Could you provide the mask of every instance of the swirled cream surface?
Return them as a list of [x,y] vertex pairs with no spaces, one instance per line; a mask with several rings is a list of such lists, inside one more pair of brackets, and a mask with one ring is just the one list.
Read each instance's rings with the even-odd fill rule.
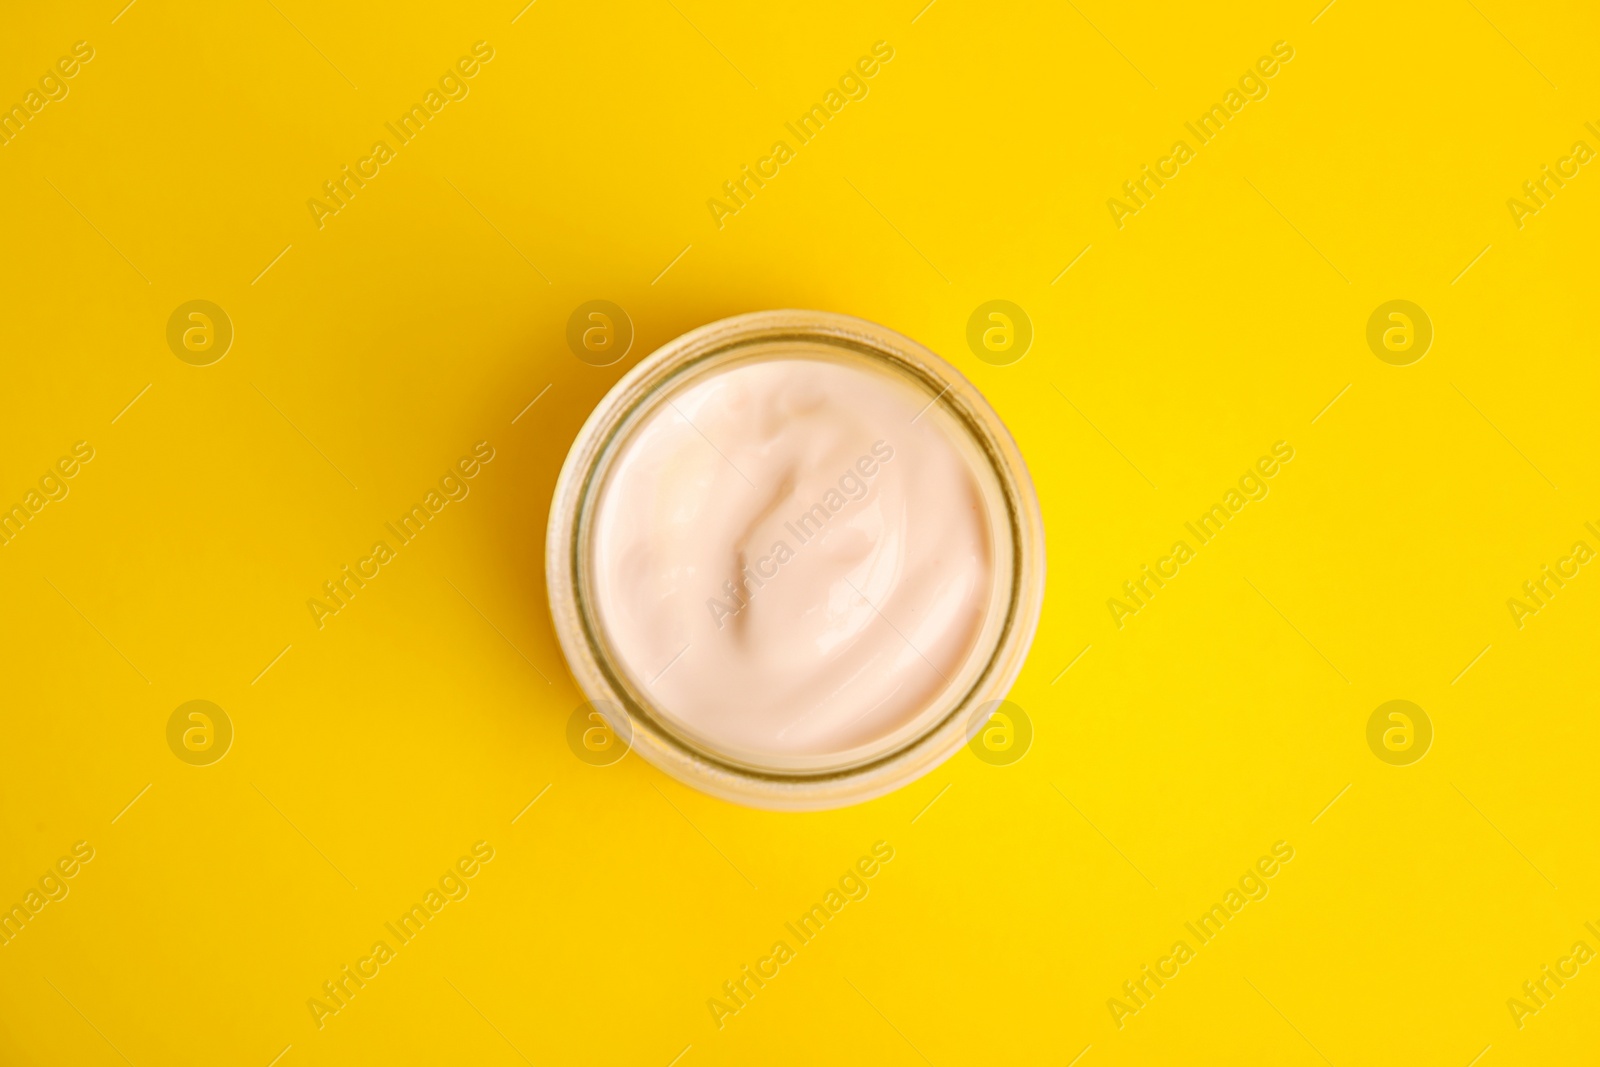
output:
[[952,683],[973,652],[991,602],[995,568],[990,519],[971,462],[951,437],[958,427],[908,381],[863,365],[797,356],[736,364],[669,396],[626,441],[603,486],[593,518],[590,571],[604,640],[651,704],[694,737],[727,754],[776,763],[862,751],[908,727]]

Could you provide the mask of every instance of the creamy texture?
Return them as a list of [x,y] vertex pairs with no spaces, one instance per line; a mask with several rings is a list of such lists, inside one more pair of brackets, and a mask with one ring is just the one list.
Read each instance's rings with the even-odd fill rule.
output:
[[595,602],[606,642],[652,705],[705,744],[736,757],[774,762],[858,752],[911,724],[958,675],[970,657],[989,608],[994,579],[990,522],[973,468],[951,438],[957,426],[911,383],[866,366],[795,356],[734,365],[691,385],[654,411],[623,445],[596,504],[591,546]]

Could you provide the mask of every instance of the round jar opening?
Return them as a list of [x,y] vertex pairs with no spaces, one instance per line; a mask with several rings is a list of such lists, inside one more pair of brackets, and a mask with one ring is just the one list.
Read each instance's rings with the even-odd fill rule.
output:
[[977,391],[940,358],[892,331],[858,319],[817,312],[763,312],[713,323],[669,343],[628,372],[593,413],[570,451],[553,499],[546,567],[557,634],[579,687],[641,755],[683,781],[731,799],[777,808],[824,808],[886,792],[934,768],[966,742],[973,716],[1014,681],[1036,625],[1043,587],[1042,529],[1031,483],[1010,436]]
[[852,766],[904,745],[970,684],[1004,608],[1005,515],[994,473],[960,423],[915,381],[857,353],[814,342],[788,340],[755,345],[733,361],[687,376],[661,392],[618,445],[601,484],[589,533],[590,587],[601,632],[617,664],[670,728],[698,747],[737,763],[782,771]]

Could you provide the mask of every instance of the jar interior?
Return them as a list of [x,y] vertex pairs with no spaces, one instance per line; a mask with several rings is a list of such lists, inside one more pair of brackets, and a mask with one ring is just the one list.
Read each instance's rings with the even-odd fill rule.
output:
[[[1017,572],[1014,517],[994,456],[973,415],[951,396],[950,384],[924,368],[879,352],[818,335],[746,338],[685,361],[652,383],[616,418],[582,489],[575,528],[577,606],[599,664],[633,719],[704,759],[746,772],[783,777],[844,772],[890,757],[947,721],[983,677],[1005,633]],[[914,413],[906,426],[869,426],[860,449],[893,447],[892,438],[938,438],[970,481],[974,515],[892,514],[899,537],[927,539],[933,524],[960,520],[980,528],[987,555],[983,587],[971,590],[973,620],[959,653],[925,655],[906,632],[919,633],[916,611],[880,608],[870,577],[897,564],[855,569],[860,581],[808,590],[807,568],[833,548],[803,517],[837,501],[833,544],[852,544],[844,530],[884,529],[880,515],[849,512],[864,476],[846,476],[838,493],[808,496],[801,490],[766,489],[788,505],[789,520],[778,539],[791,550],[792,560],[761,557],[717,586],[726,569],[687,566],[664,579],[647,563],[620,579],[616,559],[652,558],[657,546],[636,536],[626,552],[613,551],[621,492],[669,508],[716,476],[733,485],[710,503],[746,492],[718,463],[725,460],[754,491],[763,488],[763,453],[728,444],[715,409],[695,406],[723,386],[719,399],[730,403],[731,384],[752,369],[774,374],[792,364],[836,383],[860,374],[905,400],[884,405],[885,413]],[[783,663],[780,626],[830,612],[883,642],[904,639],[896,663],[919,657],[938,677],[922,672],[905,712],[836,726],[854,712],[824,679],[796,678],[785,687],[785,670],[804,675],[807,662]],[[683,621],[672,634],[636,627],[617,588],[664,581],[673,603],[698,603],[703,589],[708,611],[698,627]],[[767,637],[764,647],[779,650],[770,685],[757,676],[740,677],[716,651],[730,647],[729,624]],[[697,448],[683,420],[721,459],[684,452],[681,464],[661,459],[665,426]],[[763,734],[783,693],[820,691],[818,707],[781,706],[782,733],[806,738],[803,744]],[[806,391],[792,386],[777,394],[778,414],[805,427],[807,413],[780,410],[791,394]],[[897,680],[872,677],[857,685],[876,693]],[[813,593],[818,606],[783,614],[780,605],[802,603]],[[862,677],[891,653],[886,647],[876,660],[856,663]],[[725,686],[709,684],[721,669],[728,675]],[[690,536],[683,552],[700,553]],[[799,641],[818,638],[801,626]]]

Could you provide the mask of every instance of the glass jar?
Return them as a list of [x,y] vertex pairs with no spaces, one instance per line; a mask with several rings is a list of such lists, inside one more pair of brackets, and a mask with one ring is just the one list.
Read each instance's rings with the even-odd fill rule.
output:
[[[607,394],[584,424],[569,452],[554,491],[547,538],[546,578],[554,627],[570,670],[579,688],[616,733],[645,759],[682,782],[726,799],[768,809],[817,810],[860,802],[910,783],[950,757],[981,727],[1020,671],[1038,622],[1044,592],[1045,560],[1041,512],[1027,469],[1008,431],[981,395],[955,368],[924,347],[884,327],[851,316],[813,311],[780,310],[745,314],[706,325],[671,341],[635,366]],[[826,755],[752,756],[699,734],[654,701],[644,680],[632,676],[612,646],[596,607],[593,541],[594,516],[609,474],[636,430],[681,391],[737,363],[796,357],[832,360],[899,377],[928,398],[922,417],[934,417],[971,470],[986,512],[992,550],[991,586],[982,623],[961,667],[917,714],[896,731],[847,752]]]

